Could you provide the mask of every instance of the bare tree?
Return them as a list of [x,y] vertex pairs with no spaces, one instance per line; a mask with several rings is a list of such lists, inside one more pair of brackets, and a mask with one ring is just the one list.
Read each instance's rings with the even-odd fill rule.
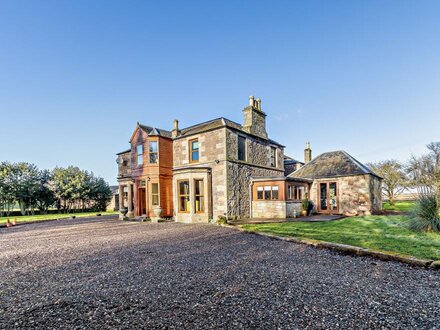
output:
[[387,160],[379,162],[368,164],[373,171],[377,174],[383,178],[382,186],[383,192],[386,198],[388,198],[390,205],[394,205],[396,197],[397,197],[406,190],[408,185],[408,181],[404,171],[404,167],[399,161],[395,160]]

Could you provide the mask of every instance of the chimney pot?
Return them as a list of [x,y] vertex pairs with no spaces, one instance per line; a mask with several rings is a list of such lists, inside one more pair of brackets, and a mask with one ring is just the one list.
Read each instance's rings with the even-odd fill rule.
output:
[[255,104],[254,100],[254,96],[252,95],[250,96],[249,97],[249,106],[255,107],[254,106],[254,102]]
[[261,100],[262,99],[258,98],[256,100],[256,108],[259,110],[261,110]]

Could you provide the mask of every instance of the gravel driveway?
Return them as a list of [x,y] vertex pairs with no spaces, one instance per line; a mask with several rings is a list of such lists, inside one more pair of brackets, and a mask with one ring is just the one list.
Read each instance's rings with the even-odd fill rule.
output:
[[385,262],[368,258],[339,255],[333,252],[271,239],[211,225],[191,225],[171,223],[149,224],[100,219],[86,220],[79,219],[41,223],[0,230],[0,328],[141,328],[175,328],[180,329],[217,328],[232,329],[239,328],[284,329],[325,328],[332,329],[345,328],[440,329],[440,272],[414,268],[399,263]]

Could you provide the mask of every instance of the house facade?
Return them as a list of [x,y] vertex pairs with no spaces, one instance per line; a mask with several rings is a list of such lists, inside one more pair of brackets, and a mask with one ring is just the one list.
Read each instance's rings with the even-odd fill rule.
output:
[[180,128],[178,120],[174,121],[173,129],[169,131],[143,125],[138,123],[130,140],[131,149],[118,154],[119,205],[128,209],[128,217],[144,216],[155,217],[154,209],[160,207],[163,217],[169,217],[182,222],[207,222],[222,216],[230,218],[249,218],[251,209],[251,181],[253,177],[267,176],[284,177],[284,146],[269,138],[266,129],[266,115],[261,108],[261,100],[250,97],[248,106],[243,109],[244,120],[242,125],[225,118],[220,118],[185,128]]
[[[284,155],[284,146],[269,138],[266,128],[266,114],[261,107],[261,100],[250,96],[248,105],[243,110],[243,125],[222,117],[184,128],[179,128],[179,121],[175,120],[171,131],[137,123],[130,140],[130,148],[118,154],[119,207],[128,210],[127,217],[144,217],[155,218],[159,209],[163,218],[170,218],[182,222],[203,222],[216,221],[220,216],[231,219],[244,218],[281,218],[290,217],[301,209],[301,200],[307,197],[312,200],[322,213],[374,213],[380,208],[380,178],[347,154],[345,161],[354,162],[355,166],[344,171],[328,172],[329,166],[336,158],[318,157],[312,161],[310,143],[306,146],[304,163]],[[365,191],[365,198],[358,196],[361,191]],[[355,169],[364,168],[362,174]],[[342,161],[334,166],[343,166]],[[324,203],[329,203],[326,209]]]
[[[258,218],[288,218],[300,213],[302,200],[306,198],[313,203],[314,211],[321,214],[341,214],[349,216],[375,214],[382,210],[381,178],[368,168],[344,151],[326,152],[312,159],[310,146],[308,142],[305,151],[305,164],[283,178],[260,177],[252,179],[253,192],[251,217]],[[275,190],[277,196],[273,196]]]

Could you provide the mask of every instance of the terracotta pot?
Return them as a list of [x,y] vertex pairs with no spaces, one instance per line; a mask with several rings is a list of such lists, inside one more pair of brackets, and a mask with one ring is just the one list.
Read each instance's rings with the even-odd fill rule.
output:
[[307,216],[307,211],[305,210],[303,210],[302,209],[301,214],[303,217]]

